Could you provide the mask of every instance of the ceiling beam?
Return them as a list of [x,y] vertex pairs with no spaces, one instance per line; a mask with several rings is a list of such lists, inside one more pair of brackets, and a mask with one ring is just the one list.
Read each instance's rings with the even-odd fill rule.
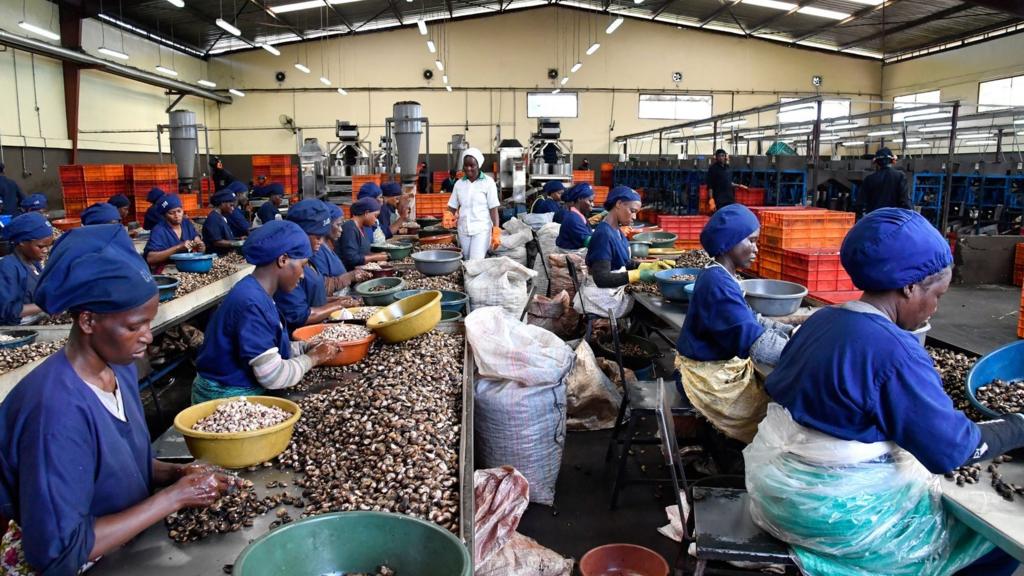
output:
[[853,13],[850,17],[822,26],[816,27],[809,32],[802,35],[791,40],[791,44],[807,40],[824,32],[851,22],[869,15],[877,11],[892,6],[901,0],[889,0],[876,6],[869,6]]
[[260,9],[276,22],[287,28],[301,40],[305,40],[305,35],[294,25],[282,16],[280,16],[274,12],[261,0],[249,0],[249,2]]
[[972,4],[983,7],[1010,14],[1019,18],[1024,18],[1024,2],[1017,0],[967,0]]
[[799,11],[799,9],[812,4],[817,0],[802,0],[791,9],[784,12],[780,12],[757,23],[747,31],[747,35],[751,35]]
[[880,31],[860,38],[842,45],[838,49],[844,50],[861,45],[872,40],[885,36],[899,33],[921,25],[943,19],[969,9],[973,6],[965,3],[948,8],[935,13],[888,28],[883,25]]
[[404,25],[403,18],[394,1],[395,0],[388,0],[388,4],[393,14],[398,21],[400,26]]
[[699,25],[701,28],[713,21],[725,12],[741,2],[741,0],[719,0],[723,4],[712,13],[701,21]]
[[356,25],[355,31],[359,30],[367,24],[374,21],[390,9],[387,5],[381,10],[379,11],[371,17],[357,26]]
[[913,46],[899,49],[893,56],[924,49],[931,47],[953,42],[1007,27],[1024,21],[1021,19],[1013,19],[1012,21],[999,23],[968,31],[959,32],[942,37],[929,40],[923,43]]
[[353,27],[352,23],[343,15],[340,12],[334,5],[329,2],[325,2],[329,10],[348,28],[349,32],[355,32],[357,28]]
[[[210,52],[215,45],[224,37],[225,33],[224,31],[221,31],[214,40],[205,50],[203,57],[205,59],[209,57]],[[233,21],[237,22],[238,18],[244,10],[247,5],[248,4],[243,2],[241,6],[236,13],[234,17]],[[240,38],[254,48],[256,45],[243,38]]]
[[453,8],[451,0],[445,0],[445,6],[449,14],[449,18],[454,18],[453,12]]
[[659,16],[670,6],[676,1],[674,0],[666,0],[655,10],[650,18],[651,20],[655,20]]

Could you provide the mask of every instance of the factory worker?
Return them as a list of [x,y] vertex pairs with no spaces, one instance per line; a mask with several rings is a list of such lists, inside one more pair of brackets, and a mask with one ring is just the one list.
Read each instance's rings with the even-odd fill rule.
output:
[[535,214],[556,213],[562,208],[560,202],[564,189],[564,185],[559,181],[553,180],[546,183],[542,190],[542,194],[538,194],[531,208],[530,212]]
[[[276,184],[280,185],[279,183],[274,183],[268,182],[268,179],[266,175],[261,175],[256,178],[256,182],[252,185],[252,197],[258,198],[263,197],[268,197],[270,194],[270,188]],[[280,186],[283,194],[283,185]]]
[[0,207],[2,207],[2,214],[14,216],[18,213],[18,209],[22,200],[24,199],[24,195],[17,183],[5,175],[5,164],[0,161]]
[[47,215],[48,209],[48,204],[46,196],[40,193],[36,193],[28,196],[20,202],[20,206],[22,213],[39,212],[45,216]]
[[[357,200],[368,198],[375,199],[379,204],[383,202],[383,189],[375,183],[371,182],[367,182],[361,186],[357,194]],[[372,225],[363,226],[368,236],[373,241],[370,243],[382,243],[386,241],[386,236],[380,225],[378,213],[378,219],[376,219]]]
[[761,227],[755,215],[742,204],[733,204],[717,210],[701,232],[701,244],[713,260],[698,276],[683,327],[678,337],[676,366],[679,371],[682,388],[694,407],[733,442],[723,440],[724,449],[728,451],[718,462],[724,467],[738,469],[742,446],[735,442],[750,443],[764,414],[768,401],[754,363],[775,367],[794,327],[762,317],[751,310],[744,298],[744,293],[735,276],[737,269],[749,266],[757,254],[756,241]]
[[227,217],[228,223],[235,238],[240,239],[248,235],[251,224],[251,217],[248,198],[245,194],[236,194],[236,205],[232,211]]
[[457,227],[459,243],[465,260],[485,259],[488,249],[496,249],[500,244],[501,231],[498,212],[499,202],[495,182],[480,170],[484,158],[482,152],[475,148],[468,148],[463,154],[463,178],[457,182],[448,202],[449,213],[458,214]]
[[215,192],[227,190],[235,194],[246,194],[248,190],[247,186],[232,175],[229,171],[224,168],[224,164],[219,157],[214,156],[210,159],[211,175],[214,181]]
[[108,199],[107,203],[117,208],[119,215],[119,219],[122,223],[129,216],[131,202],[128,197],[122,194],[117,194],[112,196]]
[[2,230],[3,238],[13,246],[12,253],[0,260],[0,325],[17,325],[38,320],[41,315],[41,309],[34,302],[34,295],[43,270],[42,264],[53,241],[53,228],[41,213],[33,212],[17,216]]
[[86,226],[105,224],[121,224],[121,215],[119,210],[111,204],[107,203],[95,203],[84,210],[81,215],[81,225]]
[[387,260],[387,253],[371,253],[372,237],[368,234],[367,229],[372,229],[375,224],[380,208],[379,202],[373,198],[363,198],[356,201],[351,207],[352,218],[343,222],[341,235],[336,246],[336,251],[346,269],[352,269],[370,262],[382,262]]
[[329,232],[323,237],[323,241],[318,250],[314,252],[310,259],[310,265],[314,268],[323,276],[327,294],[331,295],[362,281],[369,280],[372,276],[369,272],[359,269],[348,272],[335,250],[342,233],[342,228],[344,220],[342,210],[334,204],[325,202],[330,214],[331,224]]
[[312,258],[322,247],[324,237],[330,233],[332,226],[331,212],[325,203],[317,199],[305,199],[289,208],[286,219],[298,225],[307,236],[311,251],[310,261],[304,266],[303,275],[295,289],[288,291],[278,291],[274,296],[274,300],[285,319],[286,326],[290,332],[305,325],[323,323],[333,312],[359,304],[351,299],[334,297],[329,294],[323,274],[313,264]]
[[144,411],[139,395],[136,363],[153,339],[149,326],[158,309],[157,287],[121,225],[99,225],[70,230],[55,245],[35,294],[39,307],[54,315],[69,310],[74,318],[67,344],[21,380],[0,405],[0,515],[10,520],[0,547],[4,574],[37,574],[73,576],[100,557],[113,552],[151,526],[182,508],[211,505],[234,481],[204,465],[172,464],[154,460]]
[[229,190],[222,190],[214,194],[211,201],[213,207],[202,227],[202,236],[207,252],[222,255],[230,252],[234,248],[231,244],[235,237],[228,220],[235,208],[235,193]]
[[441,193],[449,193],[453,192],[455,184],[458,180],[457,175],[457,171],[454,169],[450,169],[448,173],[448,177],[442,182],[441,187]]
[[203,345],[196,359],[197,375],[193,383],[192,403],[223,397],[264,394],[266,390],[279,390],[296,385],[309,370],[334,356],[339,350],[332,342],[324,342],[307,349],[305,342],[291,342],[284,318],[274,303],[273,294],[295,290],[302,278],[305,265],[311,254],[310,239],[296,223],[286,220],[274,220],[252,231],[242,248],[246,261],[256,267],[253,273],[237,283],[214,313],[208,324]]
[[160,273],[165,265],[169,262],[172,255],[183,252],[192,252],[201,253],[205,252],[206,246],[202,238],[192,222],[185,214],[179,196],[174,194],[162,196],[156,207],[161,216],[161,220],[152,230],[143,252],[143,257],[154,273]]
[[858,192],[859,213],[866,214],[880,208],[887,207],[913,209],[908,181],[904,173],[893,166],[896,158],[890,149],[884,147],[878,150],[874,158],[875,171],[865,178]]
[[706,178],[707,185],[717,210],[736,202],[735,197],[735,189],[748,190],[747,186],[733,183],[731,170],[729,166],[729,155],[723,148],[715,151],[714,162],[708,167]]
[[152,187],[147,194],[146,201],[150,203],[149,208],[145,211],[143,226],[143,230],[151,230],[160,222],[164,219],[163,213],[159,205],[162,198],[168,193],[157,187]]
[[934,476],[1024,446],[1024,415],[1011,413],[1002,419],[976,424],[954,408],[929,355],[911,332],[930,319],[951,282],[953,257],[948,243],[921,215],[905,209],[883,208],[868,214],[849,231],[841,249],[841,261],[856,286],[864,291],[862,299],[814,313],[793,337],[764,387],[773,400],[752,444],[744,450],[752,516],[761,527],[790,545],[805,574],[984,574],[990,576],[1012,574],[1017,563],[954,518],[943,508]]
[[563,251],[576,251],[586,248],[590,242],[593,232],[587,220],[593,207],[594,192],[589,184],[581,183],[574,186],[563,195],[568,212],[563,216],[556,242],[556,246]]
[[384,184],[381,188],[382,192],[382,201],[381,210],[378,221],[380,230],[382,230],[386,240],[391,238],[400,231],[404,224],[408,219],[408,206],[402,202],[402,189],[400,184],[392,182]]
[[264,224],[274,220],[281,219],[281,215],[279,209],[283,202],[284,188],[282,184],[277,183],[273,183],[266,187],[269,199],[260,206],[257,210],[256,216],[260,223]]

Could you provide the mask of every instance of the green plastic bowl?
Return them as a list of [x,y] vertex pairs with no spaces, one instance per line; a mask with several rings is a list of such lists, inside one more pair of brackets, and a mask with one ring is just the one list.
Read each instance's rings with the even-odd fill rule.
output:
[[391,248],[387,247],[388,243],[382,244],[372,244],[370,249],[374,252],[384,252],[388,254],[389,260],[400,260],[409,256],[412,252],[413,248],[413,244],[409,243],[395,243],[393,242],[389,244],[397,247]]
[[378,566],[385,565],[400,575],[433,576],[471,576],[472,569],[469,551],[455,536],[434,524],[408,516],[384,512],[360,511],[332,513],[309,518],[285,525],[272,531],[249,544],[236,559],[232,572],[234,576],[277,576],[289,574],[316,575],[352,573],[356,572],[373,573]]
[[[396,294],[404,289],[405,283],[403,279],[396,277],[383,277],[370,280],[356,285],[355,289],[356,295],[361,296],[366,306],[386,306],[392,303],[396,300]],[[383,291],[371,292],[372,289],[379,286],[384,286],[388,288]]]

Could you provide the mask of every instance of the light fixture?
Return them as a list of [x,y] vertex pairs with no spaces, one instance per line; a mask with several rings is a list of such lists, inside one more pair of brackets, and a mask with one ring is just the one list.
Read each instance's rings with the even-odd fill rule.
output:
[[643,0],[633,0],[635,5],[639,5],[643,3],[645,1]]
[[429,51],[431,54],[436,53],[436,48],[435,44],[432,40],[428,40],[426,43]]
[[1013,122],[1015,125],[1020,124],[1024,124],[1024,119],[1017,119]]
[[921,138],[912,137],[904,139],[902,138],[895,139],[895,141],[903,143],[917,142],[921,141]]
[[987,139],[992,137],[992,134],[988,132],[984,133],[971,133],[957,134],[957,138],[963,140],[982,140]]
[[600,44],[596,42],[595,41],[586,51],[586,55],[590,56],[594,54],[600,48]]
[[852,122],[844,123],[834,124],[827,127],[828,129],[835,130],[842,130],[847,129],[858,128],[859,124]]
[[216,18],[215,24],[222,29],[231,34],[237,36],[241,36],[241,32],[240,29],[228,22],[222,18]]
[[448,92],[452,92],[452,87],[449,85],[445,85],[446,91]]
[[178,76],[178,72],[170,68],[166,67],[162,65],[158,65],[154,68],[158,71],[164,74],[172,76]]
[[741,118],[739,119],[731,120],[726,122],[722,122],[719,126],[726,127],[731,127],[740,125],[748,123],[746,119]]
[[621,26],[625,19],[621,16],[616,17],[606,28],[605,32],[610,35]]
[[904,122],[929,120],[949,118],[952,114],[948,112],[935,112],[937,113],[932,113],[912,116],[908,115],[903,117]]
[[797,8],[797,5],[792,3],[775,0],[742,0],[742,3],[752,5],[786,11],[789,11]]
[[849,141],[845,142],[842,142],[841,145],[845,147],[852,147],[863,146],[865,143],[862,141]]
[[766,133],[764,132],[755,132],[739,135],[743,138],[748,139],[758,139],[764,137]]
[[245,97],[245,93],[243,91],[233,88],[229,88],[228,92],[238,97]]
[[444,70],[444,66],[442,61],[440,60],[435,60],[435,65],[438,69],[438,70],[443,72]]
[[947,131],[951,130],[952,127],[949,123],[944,125],[926,126],[918,128],[918,132],[936,132]]
[[560,93],[561,92],[561,88],[557,88],[551,92],[552,95],[556,95]]
[[960,143],[961,146],[975,146],[990,145],[994,145],[998,143],[993,140],[968,140],[970,141]]
[[280,56],[281,52],[275,47],[271,45],[263,42],[260,46],[265,50],[270,53],[276,56]]
[[875,137],[893,135],[901,133],[897,130],[883,130],[881,131],[867,132],[867,136],[871,137]]
[[821,135],[818,140],[825,141],[830,141],[837,140],[841,137],[838,135],[831,134],[829,135]]
[[443,82],[444,84],[448,84],[448,75],[446,74],[445,73],[442,77]]
[[185,4],[183,0],[167,0],[169,3],[178,8],[183,8]]
[[319,79],[320,82],[326,86],[330,86],[331,84],[331,80],[324,76],[321,76]]
[[694,132],[698,131],[709,130],[713,128],[714,127],[710,124],[706,124],[702,125],[699,125],[692,128]]
[[837,11],[819,8],[811,6],[803,6],[796,11],[802,14],[821,17],[836,20],[844,20],[850,17],[852,14]]
[[309,68],[305,65],[301,63],[295,63],[294,67],[298,70],[304,73],[308,74],[311,72]]
[[560,81],[560,85],[564,86],[569,80],[569,78],[567,77],[563,77]]
[[579,71],[582,67],[582,62],[576,62],[571,68],[571,73],[575,73]]
[[305,0],[307,1],[296,2],[277,6],[269,7],[270,11],[276,14],[296,11],[314,8],[321,8],[325,5],[323,0]]
[[922,143],[920,144],[909,144],[904,147],[908,148],[928,148],[932,146],[933,145],[929,144]]
[[112,57],[124,60],[129,60],[129,55],[120,51],[105,47],[98,48],[98,52],[105,54]]
[[343,96],[347,96],[347,91],[343,88],[340,87],[336,89],[338,93]]
[[798,128],[793,128],[787,129],[782,131],[783,134],[802,134],[809,133],[813,131],[813,127],[800,127]]
[[18,26],[25,30],[55,41],[60,40],[60,35],[50,30],[36,25],[26,21],[19,21]]
[[420,34],[426,36],[428,33],[426,23],[423,19],[417,21],[417,26],[419,30]]
[[205,79],[201,79],[197,81],[197,84],[207,87],[211,88],[215,88],[217,85],[216,83]]

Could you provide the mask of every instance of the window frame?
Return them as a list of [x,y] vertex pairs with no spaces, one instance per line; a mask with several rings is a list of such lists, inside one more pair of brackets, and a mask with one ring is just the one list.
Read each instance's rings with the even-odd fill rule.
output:
[[[822,100],[822,121],[849,116],[852,105],[852,99],[848,98],[832,98]],[[788,124],[812,122],[816,120],[816,113],[810,118],[805,120],[799,119],[783,120],[783,116],[786,112],[782,109],[786,106],[780,106],[780,108],[777,113],[776,124]],[[845,103],[846,107],[845,113],[831,116],[826,115],[825,106],[827,102],[840,102]],[[784,96],[779,99],[780,105],[789,104],[783,100],[795,101],[804,98],[797,96]],[[790,113],[800,111],[798,110],[791,110]]]
[[[1014,89],[1015,80],[1020,83],[1022,93],[1024,93],[1024,74],[1020,74],[979,82],[978,85],[978,101],[977,112],[983,112],[999,110],[1019,106],[1024,106],[1024,94],[1022,94],[1022,103],[1016,104],[1012,101]],[[1008,104],[986,104],[982,102],[982,86],[991,83],[1009,81],[1010,96],[1011,100]]]
[[[901,113],[895,111],[900,109],[899,104],[941,104],[941,88],[908,94],[893,97],[893,108],[892,123],[902,122],[907,115],[911,116],[924,115],[942,112],[941,107],[919,109]],[[935,102],[918,100],[919,96],[937,94]],[[907,98],[914,97],[914,100],[908,101],[900,101],[901,98]]]
[[[637,118],[643,120],[665,120],[682,121],[703,120],[714,116],[714,94],[671,94],[649,93],[638,93],[638,99]],[[664,117],[644,116],[642,110],[645,97],[661,97],[707,99],[708,109],[708,113],[706,116],[684,117],[673,116],[668,118]]]
[[[553,94],[549,91],[544,92],[540,91],[528,91],[526,103],[527,113],[528,118],[580,118],[580,101],[579,92],[575,91],[564,91],[557,94]],[[572,95],[575,100],[575,115],[538,114],[534,115],[531,111],[530,102],[531,97],[535,96],[554,97],[564,97]]]

